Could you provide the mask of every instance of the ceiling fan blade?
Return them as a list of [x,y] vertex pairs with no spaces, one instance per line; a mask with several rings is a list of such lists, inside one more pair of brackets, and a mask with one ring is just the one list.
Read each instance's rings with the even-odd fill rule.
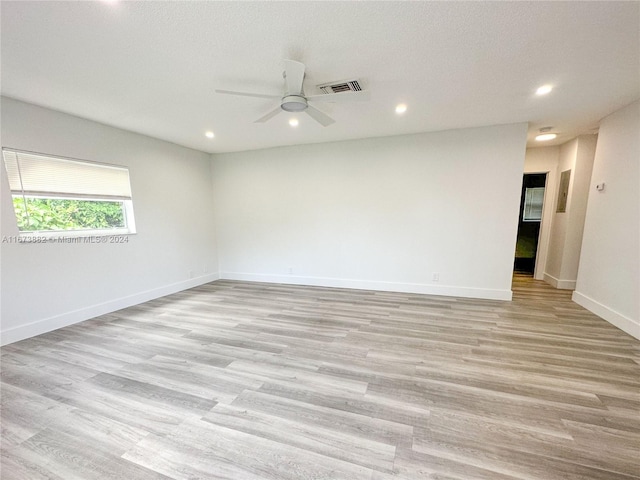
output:
[[367,89],[367,91],[351,91],[338,93],[328,94],[324,94],[309,96],[306,97],[307,101],[328,102],[358,101],[363,101],[370,100],[370,93]]
[[252,97],[262,98],[275,99],[279,99],[283,97],[280,95],[266,94],[246,92],[242,92],[216,89],[215,92],[218,93],[232,95]]
[[269,120],[274,117],[282,111],[282,110],[280,106],[277,107],[277,108],[271,111],[262,117],[253,122],[256,123],[263,123]]
[[291,60],[285,60],[285,73],[288,95],[300,95],[302,92],[303,83],[305,71],[305,64]]
[[319,110],[309,105],[305,110],[306,113],[319,123],[325,127],[335,123],[335,120]]

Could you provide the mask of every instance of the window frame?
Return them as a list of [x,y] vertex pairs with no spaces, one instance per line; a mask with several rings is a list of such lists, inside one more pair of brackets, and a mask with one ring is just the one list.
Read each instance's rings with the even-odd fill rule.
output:
[[[137,233],[133,204],[133,197],[132,192],[128,198],[115,198],[107,195],[103,198],[95,195],[71,194],[63,194],[51,193],[51,195],[26,193],[23,187],[21,191],[12,190],[9,184],[9,193],[11,200],[11,208],[18,233],[18,238],[26,243],[37,238],[50,239],[96,237],[133,235]],[[13,204],[14,198],[22,198],[25,202],[25,209],[27,199],[32,198],[67,200],[106,202],[121,202],[125,226],[121,228],[90,228],[59,230],[20,230],[16,211]],[[45,153],[28,151],[9,147],[2,147],[2,161],[6,176],[8,171],[4,154],[5,151],[14,153],[48,157],[53,159],[90,165],[124,169],[126,171],[129,184],[129,192],[131,192],[130,172],[127,166],[87,160]]]

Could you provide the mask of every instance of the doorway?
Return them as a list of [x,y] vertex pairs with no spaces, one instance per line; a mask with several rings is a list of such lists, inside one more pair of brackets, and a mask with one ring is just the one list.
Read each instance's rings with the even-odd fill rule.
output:
[[535,268],[543,209],[546,180],[547,173],[536,173],[534,174],[524,174],[522,187],[520,209],[514,267],[514,272],[533,276]]

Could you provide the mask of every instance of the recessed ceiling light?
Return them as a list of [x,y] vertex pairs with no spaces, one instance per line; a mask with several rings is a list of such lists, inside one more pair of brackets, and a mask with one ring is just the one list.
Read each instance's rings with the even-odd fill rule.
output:
[[536,95],[545,95],[551,92],[553,88],[552,86],[547,84],[540,87],[536,90]]
[[555,139],[557,136],[557,134],[553,133],[545,133],[547,134],[542,134],[538,135],[535,137],[536,141],[547,141]]
[[295,127],[297,127],[299,123],[297,119],[295,118],[291,118],[289,121],[290,126]]
[[405,113],[407,109],[407,105],[405,104],[398,104],[395,109],[395,111],[397,114],[401,114]]
[[207,131],[205,134],[206,137],[212,139],[210,138],[214,138],[215,135],[214,134],[212,131]]

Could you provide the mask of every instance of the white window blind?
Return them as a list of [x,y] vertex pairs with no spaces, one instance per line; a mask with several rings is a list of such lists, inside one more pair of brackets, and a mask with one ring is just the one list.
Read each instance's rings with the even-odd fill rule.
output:
[[3,156],[9,180],[10,189],[14,195],[78,198],[89,198],[123,200],[131,200],[131,192],[128,168],[62,158],[39,154],[3,149]]

